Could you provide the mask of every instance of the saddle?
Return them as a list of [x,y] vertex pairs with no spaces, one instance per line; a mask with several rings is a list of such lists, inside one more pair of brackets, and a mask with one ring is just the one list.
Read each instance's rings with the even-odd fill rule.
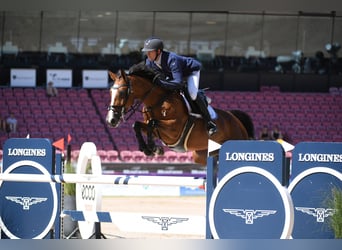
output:
[[[189,116],[193,116],[197,118],[202,118],[201,112],[200,111],[192,100],[190,96],[186,90],[182,91],[180,93],[188,110],[188,112]],[[198,94],[200,97],[200,98],[204,99],[207,105],[208,110],[212,119],[217,119],[217,115],[215,111],[210,104],[211,103],[211,99],[205,95],[204,90],[200,90],[199,89]]]
[[[181,135],[179,139],[175,144],[171,145],[166,145],[174,151],[181,152],[186,152],[187,150],[187,146],[186,148],[188,138],[192,130],[194,125],[194,121],[198,118],[202,118],[202,116],[196,106],[191,99],[187,91],[185,90],[186,91],[181,91],[180,94],[181,95],[188,110],[189,116],[189,117],[184,127]],[[209,105],[208,99],[205,95],[203,90],[198,91],[198,95],[201,95],[200,98],[205,98],[209,112],[212,118],[215,119],[217,118],[217,115],[213,108]]]

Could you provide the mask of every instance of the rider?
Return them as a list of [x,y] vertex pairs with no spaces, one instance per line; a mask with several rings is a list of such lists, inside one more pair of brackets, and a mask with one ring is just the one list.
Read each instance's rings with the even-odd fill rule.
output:
[[195,59],[178,55],[176,53],[165,51],[163,41],[153,36],[145,41],[142,51],[146,53],[147,57],[145,65],[165,75],[165,79],[159,78],[157,83],[163,87],[172,90],[183,89],[184,87],[183,77],[185,77],[187,81],[187,90],[190,97],[200,111],[204,119],[207,123],[207,127],[209,136],[217,132],[217,128],[211,117],[207,108],[207,104],[205,98],[202,98],[198,93],[200,72],[201,64]]

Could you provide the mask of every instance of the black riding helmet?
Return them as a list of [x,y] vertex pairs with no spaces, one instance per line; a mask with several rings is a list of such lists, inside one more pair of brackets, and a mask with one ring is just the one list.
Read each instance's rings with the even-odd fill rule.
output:
[[144,52],[152,51],[157,50],[163,50],[164,46],[163,41],[161,39],[157,38],[148,38],[144,43],[144,48],[141,50]]

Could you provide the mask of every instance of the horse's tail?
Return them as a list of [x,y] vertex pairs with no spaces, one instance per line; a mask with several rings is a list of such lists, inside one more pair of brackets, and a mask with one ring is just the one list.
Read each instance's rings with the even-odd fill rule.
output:
[[246,129],[247,130],[248,136],[250,139],[254,139],[255,138],[254,129],[254,125],[251,117],[250,116],[250,115],[243,111],[239,110],[230,110],[231,113],[239,119]]

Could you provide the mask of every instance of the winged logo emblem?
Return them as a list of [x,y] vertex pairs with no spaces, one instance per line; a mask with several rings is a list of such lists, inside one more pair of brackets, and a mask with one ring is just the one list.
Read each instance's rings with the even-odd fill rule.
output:
[[325,219],[326,218],[333,215],[335,211],[335,209],[326,208],[328,209],[323,208],[319,208],[303,207],[295,207],[296,210],[313,216],[314,217],[316,217],[316,222],[323,223],[324,223]]
[[161,230],[168,230],[169,226],[175,224],[180,223],[184,221],[188,221],[188,218],[182,218],[170,217],[166,217],[148,216],[142,216],[142,218],[154,223],[155,223],[161,226]]
[[43,202],[47,200],[47,198],[33,197],[29,197],[11,196],[6,196],[5,198],[8,200],[12,201],[19,204],[23,206],[23,210],[29,210],[31,205],[37,204]]
[[260,210],[242,209],[221,209],[225,212],[236,216],[245,219],[245,224],[253,224],[255,219],[274,214],[278,211],[274,210]]

